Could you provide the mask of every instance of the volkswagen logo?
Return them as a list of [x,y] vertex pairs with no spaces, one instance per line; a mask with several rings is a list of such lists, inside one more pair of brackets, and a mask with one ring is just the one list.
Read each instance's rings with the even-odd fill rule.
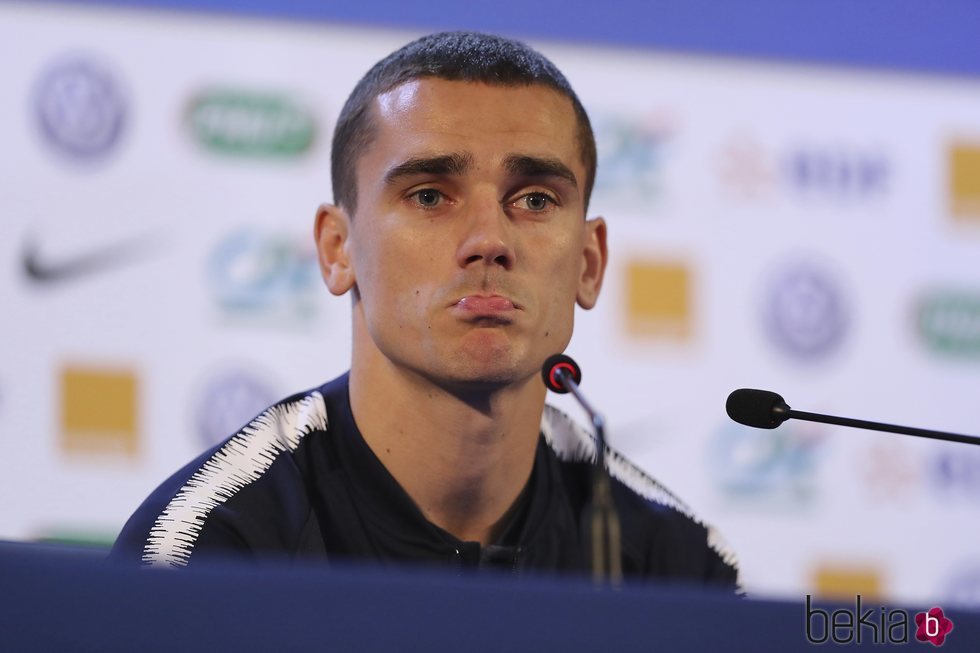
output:
[[35,99],[37,121],[46,140],[57,152],[77,160],[92,161],[105,157],[119,140],[125,126],[125,102],[118,83],[108,69],[90,59],[84,58],[64,59],[50,67],[43,75],[38,85]]

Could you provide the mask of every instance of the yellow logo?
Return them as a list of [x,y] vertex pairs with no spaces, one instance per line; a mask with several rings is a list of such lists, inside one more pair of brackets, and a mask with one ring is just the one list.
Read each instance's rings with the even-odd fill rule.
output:
[[64,451],[75,453],[118,453],[130,456],[137,455],[138,441],[137,378],[131,371],[69,366],[62,370],[60,381],[61,403],[61,444]]
[[814,594],[824,599],[836,599],[840,600],[851,598],[859,594],[864,598],[870,600],[879,600],[883,595],[882,579],[880,572],[875,568],[846,564],[822,564],[812,570],[812,583]]
[[957,218],[980,220],[980,142],[971,144],[961,143],[954,144],[949,150],[949,178],[950,212]]
[[691,283],[690,272],[685,265],[672,262],[637,260],[628,263],[626,270],[626,295],[627,329],[633,336],[681,340],[687,340],[692,336]]

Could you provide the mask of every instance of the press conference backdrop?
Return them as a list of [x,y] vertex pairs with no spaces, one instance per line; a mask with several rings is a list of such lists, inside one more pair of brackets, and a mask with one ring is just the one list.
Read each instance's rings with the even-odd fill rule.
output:
[[[729,391],[740,386],[777,389],[793,407],[978,434],[980,426],[980,77],[720,56],[539,38],[519,32],[563,68],[589,110],[597,132],[601,164],[591,212],[609,220],[611,263],[599,307],[579,314],[570,352],[582,363],[589,398],[609,415],[609,441],[719,527],[740,555],[746,588],[757,594],[794,598],[810,593],[905,601],[980,603],[980,448],[797,423],[759,432],[730,423],[722,406]],[[350,299],[330,297],[319,278],[310,234],[315,208],[331,198],[328,158],[332,127],[345,98],[361,74],[381,56],[428,30],[348,23],[83,4],[0,4],[0,143],[0,245],[3,312],[0,346],[0,539],[110,542],[138,503],[165,477],[280,397],[333,378],[349,365]]]

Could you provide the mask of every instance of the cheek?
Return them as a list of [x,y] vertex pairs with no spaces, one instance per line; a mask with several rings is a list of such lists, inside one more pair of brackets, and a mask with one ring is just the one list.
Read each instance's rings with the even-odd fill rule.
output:
[[570,296],[573,302],[578,289],[578,282],[582,272],[582,265],[581,248],[576,242],[569,241],[553,243],[548,247],[554,255],[545,273],[550,289],[556,296],[560,295],[563,302]]
[[387,229],[377,229],[369,246],[356,249],[354,256],[355,271],[363,309],[367,318],[379,327],[392,326],[402,327],[424,315],[429,301],[438,289],[433,285],[436,275],[432,274],[434,259],[432,248],[423,245],[402,227],[401,233],[394,233]]
[[566,248],[553,248],[553,252],[558,255],[539,272],[542,283],[539,293],[545,307],[545,319],[548,331],[564,333],[567,329],[570,332],[578,288],[578,280],[581,270],[580,261]]

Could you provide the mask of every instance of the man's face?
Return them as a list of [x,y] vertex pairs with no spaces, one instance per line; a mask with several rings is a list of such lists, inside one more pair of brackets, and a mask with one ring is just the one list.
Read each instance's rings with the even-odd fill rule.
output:
[[358,209],[348,222],[346,250],[357,294],[354,306],[355,361],[362,347],[373,357],[443,384],[510,384],[538,373],[544,358],[565,348],[571,336],[575,301],[590,309],[598,293],[605,261],[605,227],[601,220],[585,222],[583,196],[586,173],[577,144],[576,118],[569,100],[547,87],[501,87],[433,79],[410,81],[377,98],[373,108],[375,137],[356,162]]

